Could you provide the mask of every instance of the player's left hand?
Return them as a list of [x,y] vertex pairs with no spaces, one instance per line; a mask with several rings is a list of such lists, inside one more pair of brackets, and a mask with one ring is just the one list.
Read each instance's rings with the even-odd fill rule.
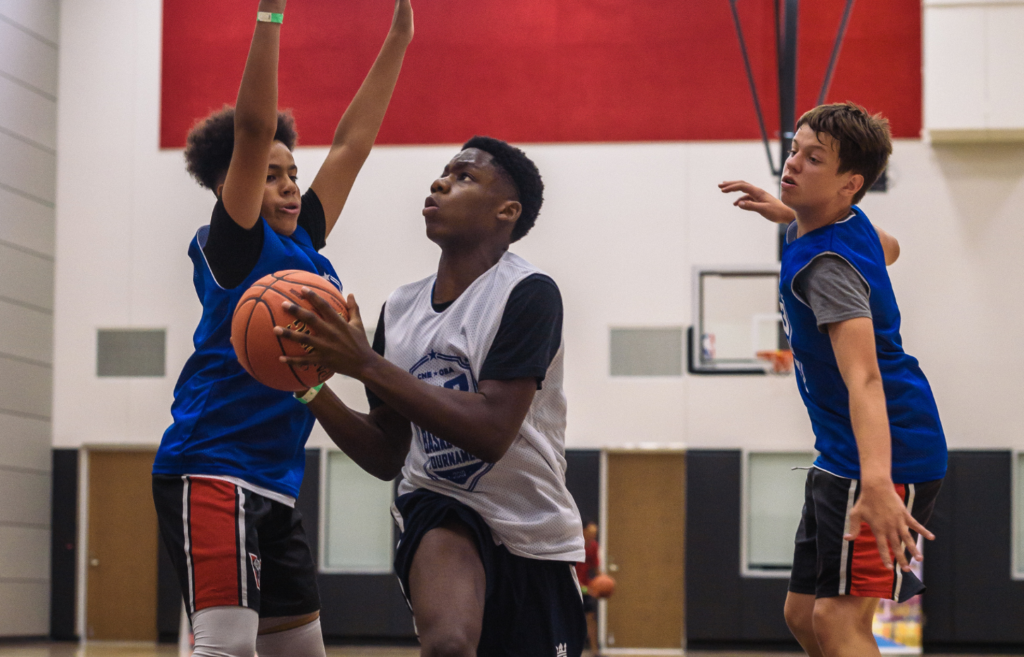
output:
[[867,523],[874,535],[883,564],[889,569],[894,568],[892,555],[895,554],[898,565],[904,572],[909,571],[911,567],[906,555],[907,550],[915,560],[921,561],[923,557],[910,531],[913,530],[933,541],[935,536],[913,517],[894,488],[891,482],[873,484],[862,481],[861,495],[851,511],[849,524],[850,532],[843,536],[846,541],[854,541],[860,533],[862,523]]
[[300,293],[317,312],[312,312],[290,302],[282,304],[284,310],[306,324],[312,333],[298,332],[276,326],[274,331],[277,335],[309,347],[310,351],[302,356],[282,356],[280,361],[293,365],[320,365],[335,372],[355,377],[361,368],[373,360],[376,356],[368,342],[358,306],[353,295],[349,294],[346,305],[350,316],[348,320],[336,312],[325,300],[312,290],[304,287]]

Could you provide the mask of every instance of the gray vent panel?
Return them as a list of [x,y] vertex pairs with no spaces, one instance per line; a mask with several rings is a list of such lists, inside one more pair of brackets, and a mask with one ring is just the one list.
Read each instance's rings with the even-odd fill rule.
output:
[[166,331],[162,329],[100,329],[97,333],[97,377],[161,377],[165,375]]
[[683,327],[669,327],[667,328],[613,328],[610,332],[610,372],[612,376],[681,376],[683,357]]

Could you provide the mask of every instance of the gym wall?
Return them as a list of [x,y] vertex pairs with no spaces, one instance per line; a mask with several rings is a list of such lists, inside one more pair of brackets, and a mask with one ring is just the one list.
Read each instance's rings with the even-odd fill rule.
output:
[[51,399],[53,316],[54,225],[58,33],[58,0],[10,0],[0,3],[0,259],[0,500],[0,637],[45,635],[49,632],[51,432]]
[[[53,439],[56,446],[102,443],[155,444],[169,421],[169,406],[175,377],[191,350],[191,335],[199,315],[186,248],[196,228],[207,221],[214,197],[187,178],[178,149],[160,150],[161,3],[104,1],[64,7],[60,75],[57,261]],[[690,272],[694,264],[770,263],[776,258],[773,226],[733,208],[714,186],[721,180],[740,177],[771,187],[761,144],[754,141],[692,142],[551,144],[528,147],[546,176],[548,201],[534,232],[513,248],[551,273],[560,284],[566,304],[567,388],[571,400],[567,442],[574,447],[618,446],[643,442],[709,447],[799,448],[810,444],[809,425],[791,380],[759,377],[609,377],[609,327],[686,327],[690,322]],[[1011,400],[1024,384],[1024,353],[1007,327],[1024,316],[1024,298],[1015,292],[1024,264],[1017,256],[1024,232],[1013,211],[1024,195],[1024,149],[1014,145],[933,147],[915,139],[896,142],[889,193],[868,195],[863,205],[876,222],[901,238],[904,255],[890,271],[903,309],[905,342],[933,383],[952,447],[1020,447]],[[457,147],[453,146],[385,146],[374,151],[357,183],[345,214],[326,251],[371,319],[393,287],[429,274],[436,265],[437,249],[424,238],[419,210],[431,182]],[[96,378],[96,331],[101,328],[164,328],[167,332],[165,377]],[[299,148],[300,184],[307,184],[325,154],[324,148]],[[358,385],[341,380],[331,384],[358,406],[363,397]],[[735,60],[733,85],[743,89],[742,63]],[[429,30],[421,24],[422,48],[430,47]],[[398,88],[416,81],[408,69]],[[469,121],[461,130],[468,136],[478,129]],[[96,154],[102,154],[102,175],[96,173]],[[325,444],[318,432],[311,445]],[[429,8],[418,12],[429,23]]]
[[[470,113],[455,119],[416,119],[416,112],[437,112],[430,92],[440,73],[419,69],[410,58],[382,135],[386,144],[371,154],[327,251],[370,322],[391,289],[433,272],[439,251],[424,238],[419,211],[429,186],[462,139],[478,132],[547,143],[525,147],[546,176],[547,204],[536,229],[513,249],[554,275],[564,297],[570,448],[624,447],[643,443],[720,450],[809,448],[812,434],[792,379],[769,377],[610,377],[609,330],[613,327],[687,327],[690,323],[690,274],[694,264],[768,264],[775,260],[775,227],[733,208],[714,186],[723,179],[742,178],[772,188],[736,44],[727,22],[722,30],[700,30],[680,48],[696,47],[706,37],[732,52],[688,59],[683,73],[712,70],[706,89],[669,99],[684,120],[656,134],[571,134],[558,139],[503,123],[509,114]],[[189,353],[200,308],[192,288],[187,246],[196,229],[208,221],[214,197],[188,179],[179,147],[163,149],[198,115],[233,99],[246,45],[223,56],[228,93],[169,115],[162,73],[163,6],[158,0],[97,0],[62,5],[60,41],[55,250],[56,262],[54,314],[52,445],[72,449],[85,445],[155,445],[166,427],[175,379]],[[903,338],[933,384],[951,448],[1024,450],[1015,412],[1024,382],[1024,355],[1013,327],[1024,321],[1023,229],[1016,210],[1024,204],[1024,147],[1015,144],[934,146],[916,138],[920,127],[920,80],[906,82],[889,63],[872,65],[878,76],[846,67],[858,61],[855,40],[843,50],[831,100],[856,99],[892,116],[898,131],[887,193],[869,195],[862,205],[876,222],[900,238],[904,254],[890,271],[903,313]],[[96,377],[98,329],[166,329],[165,377]],[[388,18],[377,10],[370,25],[341,33],[365,38],[347,69],[337,71],[337,102],[309,115],[283,85],[282,105],[296,107],[303,144],[322,143],[379,46]],[[433,51],[445,26],[427,5],[418,8],[417,51],[424,57]],[[770,98],[771,41],[762,33],[753,47],[762,98]],[[301,147],[296,154],[304,189],[327,152],[321,147]],[[891,13],[850,29],[872,49],[869,30],[903,30]],[[809,105],[824,66],[808,63],[799,108]],[[361,387],[347,379],[330,383],[342,397],[365,409]],[[480,95],[486,104],[521,112],[544,100],[533,96],[507,105],[493,93]],[[898,33],[919,50],[919,6],[912,2],[911,30]],[[875,91],[894,87],[913,109],[881,102]],[[726,109],[725,132],[693,132]],[[342,56],[318,51],[306,65],[318,71]],[[642,109],[660,97],[659,81],[647,79]],[[32,424],[34,450],[50,432],[42,418]],[[1,231],[12,227],[5,194],[0,187]],[[766,20],[744,14],[749,39]],[[47,231],[45,205],[31,229]],[[820,39],[827,43],[838,17],[832,16]],[[302,45],[294,42],[283,58],[299,58]],[[862,2],[855,11],[876,12],[881,4]],[[309,447],[329,444],[318,428]],[[15,366],[0,358],[4,381]],[[0,72],[8,47],[0,38]],[[584,96],[601,87],[593,82],[579,91]],[[579,127],[594,130],[594,112]],[[623,124],[623,115],[609,114],[609,124]],[[951,79],[933,71],[934,86]],[[14,434],[0,424],[0,441]],[[301,9],[289,9],[288,28]],[[951,96],[970,104],[953,85]],[[529,82],[530,71],[513,77]],[[550,3],[529,2],[538,11]]]

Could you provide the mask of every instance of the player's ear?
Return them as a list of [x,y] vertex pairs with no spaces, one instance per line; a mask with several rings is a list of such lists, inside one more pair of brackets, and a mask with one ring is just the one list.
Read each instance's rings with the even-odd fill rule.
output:
[[221,200],[224,186],[224,182],[222,182],[216,186],[215,191],[216,197]]
[[507,200],[499,206],[497,216],[499,221],[508,223],[514,225],[522,214],[522,206],[519,201]]
[[845,196],[851,199],[861,190],[864,185],[865,180],[862,174],[851,174],[841,189],[841,193]]

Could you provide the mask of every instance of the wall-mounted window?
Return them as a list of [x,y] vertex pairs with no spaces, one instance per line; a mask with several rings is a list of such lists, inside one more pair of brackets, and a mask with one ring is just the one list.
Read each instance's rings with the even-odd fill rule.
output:
[[322,552],[322,570],[332,572],[363,573],[390,573],[392,564],[393,524],[390,508],[393,498],[394,483],[382,481],[367,473],[341,451],[326,452],[326,477],[324,515],[324,544]]
[[746,455],[743,526],[743,570],[746,575],[788,577],[793,561],[794,539],[802,512],[807,468],[815,460],[812,452],[751,452]]

